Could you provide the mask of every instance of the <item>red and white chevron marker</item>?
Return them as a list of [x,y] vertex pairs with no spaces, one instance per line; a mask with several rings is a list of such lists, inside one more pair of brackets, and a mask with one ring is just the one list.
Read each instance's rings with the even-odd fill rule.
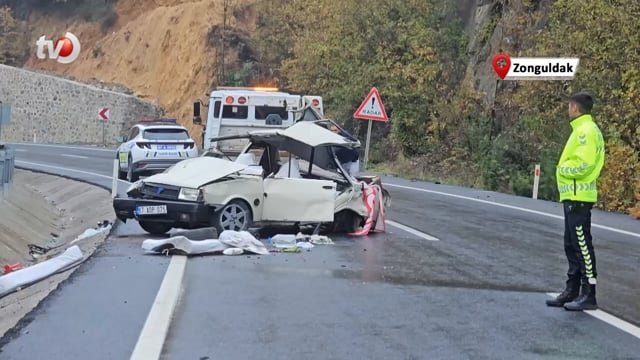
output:
[[99,112],[98,114],[101,120],[105,121],[109,120],[109,109],[107,108],[102,108]]

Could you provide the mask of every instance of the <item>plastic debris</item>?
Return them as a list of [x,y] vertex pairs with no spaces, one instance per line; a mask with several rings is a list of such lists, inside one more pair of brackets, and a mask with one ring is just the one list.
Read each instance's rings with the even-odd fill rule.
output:
[[288,234],[277,234],[271,238],[270,242],[274,247],[279,248],[284,248],[295,247],[296,245],[296,235]]
[[0,298],[16,290],[32,284],[58,272],[63,271],[81,262],[83,258],[83,254],[78,246],[72,246],[64,251],[62,254],[38,264],[27,267],[0,277]]
[[296,244],[299,248],[303,249],[308,250],[312,249],[314,247],[313,243],[307,242],[297,242]]
[[291,247],[286,247],[281,249],[282,252],[289,253],[297,253],[301,252],[301,248],[298,247],[298,246],[295,246]]
[[268,255],[269,253],[267,249],[263,243],[255,238],[250,232],[246,231],[239,231],[225,230],[220,234],[219,239],[221,242],[228,246],[242,249],[251,252],[255,254],[261,254]]
[[15,264],[5,264],[3,267],[5,275],[6,274],[10,273],[23,267],[21,263],[17,263]]
[[236,255],[240,255],[244,253],[244,250],[243,250],[239,248],[228,248],[222,251],[223,255],[229,255],[231,256]]
[[108,220],[103,220],[102,222],[98,222],[97,226],[95,228],[91,228],[84,230],[86,231],[77,237],[77,238],[70,242],[70,244],[74,244],[79,241],[85,239],[92,237],[100,233],[105,232],[111,230],[112,224],[107,221]]

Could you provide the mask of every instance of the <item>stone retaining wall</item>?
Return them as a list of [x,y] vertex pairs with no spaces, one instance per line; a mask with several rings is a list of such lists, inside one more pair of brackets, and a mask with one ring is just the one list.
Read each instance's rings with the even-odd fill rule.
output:
[[[136,96],[33,71],[0,65],[0,102],[11,105],[11,123],[3,127],[0,140],[8,142],[26,142],[80,144],[103,144],[103,127],[105,142],[109,145],[115,144],[115,139],[134,122],[139,118],[160,116],[163,112],[158,104],[141,99]],[[110,109],[110,118],[106,123],[99,120],[98,113],[103,106]]]

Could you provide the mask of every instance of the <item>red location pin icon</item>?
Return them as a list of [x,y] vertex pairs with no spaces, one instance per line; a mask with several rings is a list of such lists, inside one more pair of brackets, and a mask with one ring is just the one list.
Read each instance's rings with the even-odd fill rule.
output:
[[[500,78],[504,80],[509,71],[511,65],[511,61],[509,56],[505,54],[497,54],[493,59],[493,67],[495,71]],[[505,63],[500,66],[500,63],[501,60]]]

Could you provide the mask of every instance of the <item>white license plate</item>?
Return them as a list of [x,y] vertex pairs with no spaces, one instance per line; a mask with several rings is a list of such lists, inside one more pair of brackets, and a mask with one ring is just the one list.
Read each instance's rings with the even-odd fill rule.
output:
[[176,145],[157,145],[157,149],[160,150],[176,150]]
[[136,215],[152,215],[163,214],[167,214],[167,206],[165,205],[158,205],[154,206],[140,206],[136,207],[134,211]]

